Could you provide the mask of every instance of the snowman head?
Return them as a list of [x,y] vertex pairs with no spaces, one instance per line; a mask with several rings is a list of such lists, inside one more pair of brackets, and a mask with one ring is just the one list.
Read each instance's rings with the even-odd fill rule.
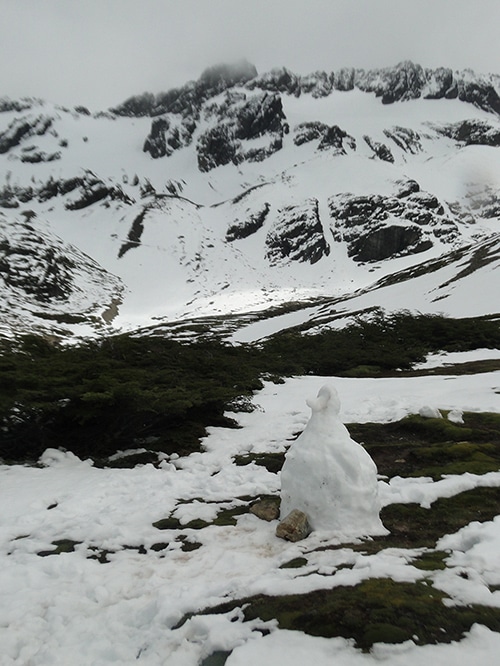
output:
[[308,406],[312,409],[313,413],[322,412],[327,412],[331,414],[338,415],[340,411],[340,401],[336,389],[331,385],[327,384],[320,389],[316,398],[314,399],[308,399],[306,402]]

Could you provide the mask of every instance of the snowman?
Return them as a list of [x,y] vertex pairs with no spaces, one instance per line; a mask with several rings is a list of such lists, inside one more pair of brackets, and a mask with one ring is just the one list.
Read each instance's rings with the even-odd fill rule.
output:
[[285,518],[292,510],[297,509],[305,513],[313,530],[332,531],[349,537],[386,534],[387,530],[383,526],[379,516],[381,506],[378,494],[377,469],[372,459],[362,446],[352,440],[347,429],[339,419],[340,402],[336,389],[330,385],[325,385],[320,390],[316,399],[306,401],[313,412],[306,428],[288,450],[281,473],[281,519]]

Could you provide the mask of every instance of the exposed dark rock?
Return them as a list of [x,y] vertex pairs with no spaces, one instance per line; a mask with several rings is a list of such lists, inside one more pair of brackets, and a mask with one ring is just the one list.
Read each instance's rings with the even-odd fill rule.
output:
[[85,208],[104,199],[119,200],[125,203],[130,204],[134,202],[124,193],[120,186],[116,185],[109,185],[89,172],[87,172],[84,178],[75,178],[64,181],[50,181],[44,186],[43,191],[39,193],[39,200],[44,200],[79,189],[79,196],[65,203],[66,210],[77,210]]
[[500,115],[500,98],[494,86],[489,82],[480,78],[474,79],[474,74],[472,73],[472,79],[465,78],[457,82],[457,92],[458,98],[462,101],[468,102],[481,109]]
[[0,113],[13,111],[20,112],[30,109],[32,106],[32,102],[26,99],[20,100],[12,100],[8,98],[0,98]]
[[420,191],[420,186],[417,181],[411,179],[406,180],[399,180],[396,184],[399,188],[395,196],[399,198],[403,198],[409,196],[409,195]]
[[8,209],[13,209],[19,207],[19,203],[14,192],[8,188],[4,188],[0,193],[0,207]]
[[134,220],[127,236],[127,241],[121,246],[118,254],[118,258],[122,258],[126,252],[135,247],[139,247],[144,228],[144,219],[148,209],[147,205]]
[[314,140],[320,140],[329,128],[329,126],[324,123],[317,121],[310,121],[301,123],[295,127],[295,132],[294,143],[298,146]]
[[235,120],[235,134],[236,138],[244,140],[257,138],[268,133],[275,133],[281,136],[288,131],[288,127],[283,109],[281,97],[276,94],[266,94],[255,96],[249,99],[237,112]]
[[199,137],[197,144],[197,156],[199,169],[203,172],[207,172],[216,167],[233,162],[237,163],[237,155],[241,149],[241,143],[236,140],[230,127],[226,125],[220,125],[212,128]]
[[15,236],[0,218],[0,276],[5,285],[18,289],[34,296],[39,302],[47,302],[53,299],[59,300],[66,299],[71,288],[75,266],[75,262],[63,253],[62,243],[51,243],[44,237],[36,233],[32,226],[27,222],[17,224]]
[[52,118],[41,115],[36,117],[27,116],[14,119],[3,133],[0,134],[0,153],[6,153],[12,148],[20,144],[23,139],[35,135],[41,135],[45,134],[52,124]]
[[312,530],[309,524],[307,515],[303,512],[297,509],[294,509],[279,523],[276,529],[276,536],[285,540],[293,542],[305,539],[310,534]]
[[[329,204],[330,214],[333,219],[342,221],[342,226],[348,228],[373,222],[387,219],[388,215],[387,208],[384,204],[384,198],[380,195],[337,195],[329,199]],[[403,212],[403,205],[399,205],[399,211],[392,210],[395,214]]]
[[354,89],[355,85],[355,79],[356,71],[352,68],[342,68],[333,74],[333,86],[336,90],[343,91],[350,91]]
[[150,116],[155,106],[155,96],[151,93],[146,92],[140,95],[130,97],[117,107],[110,110],[116,114],[122,116],[139,117]]
[[391,225],[366,233],[351,244],[348,251],[349,255],[359,262],[367,262],[378,261],[403,254],[416,254],[427,250],[432,247],[432,241],[429,239],[423,239],[422,231],[419,227],[413,226],[406,227],[397,225]]
[[394,158],[391,151],[386,144],[381,143],[374,140],[370,137],[366,135],[363,138],[368,145],[379,159],[392,163],[394,162]]
[[404,151],[411,154],[416,154],[422,151],[422,147],[419,134],[415,131],[409,128],[396,126],[388,130],[384,130],[384,134],[390,139],[391,139]]
[[80,105],[74,107],[75,112],[81,115],[90,116],[91,114],[88,108],[84,106]]
[[357,77],[356,82],[356,86],[360,89],[366,92],[373,92],[378,96],[382,98],[382,103],[387,104],[399,101],[405,101],[419,98],[426,81],[426,78],[422,67],[409,61],[405,61],[393,67],[371,70]]
[[265,203],[259,210],[255,211],[247,210],[248,217],[246,217],[242,220],[235,221],[228,229],[226,233],[226,240],[230,242],[243,239],[251,235],[257,231],[262,227],[270,209],[269,203]]
[[240,61],[234,64],[222,64],[206,69],[197,81],[190,82],[183,86],[155,95],[148,93],[132,97],[111,110],[115,115],[136,117],[147,116],[156,116],[168,113],[180,114],[185,117],[197,117],[202,104],[207,100],[236,85],[243,85],[258,74],[254,66],[245,61]]
[[329,254],[330,249],[325,239],[321,222],[319,216],[318,203],[317,199],[308,199],[304,204],[285,207],[281,212],[269,231],[266,238],[266,244],[267,250],[266,255],[271,264],[276,264],[285,259],[307,262],[313,264]]
[[[369,70],[345,68],[329,73],[322,71],[300,76],[285,68],[278,68],[259,76],[254,66],[244,61],[231,65],[220,65],[206,69],[197,81],[192,81],[183,86],[155,95],[148,93],[131,97],[110,111],[116,115],[129,116],[157,116],[170,113],[197,119],[203,103],[225,91],[244,85],[247,89],[282,93],[297,96],[308,93],[315,97],[325,97],[333,91],[350,91],[356,88],[376,95],[385,104],[422,98],[427,99],[459,99],[489,112],[500,114],[500,98],[497,92],[499,85],[498,77],[477,75],[470,71],[454,72],[449,68],[424,69],[419,65],[406,60],[393,67]],[[5,100],[6,108],[15,103]]]
[[57,160],[61,158],[61,152],[47,153],[43,151],[37,151],[35,152],[30,152],[22,155],[20,159],[24,163],[32,163],[51,162]]
[[356,150],[356,143],[354,138],[349,135],[335,124],[334,126],[329,127],[323,136],[318,146],[318,150],[334,149],[335,153],[344,155],[347,154],[343,143],[345,138],[347,144],[352,150]]
[[447,215],[441,202],[431,193],[421,192],[415,180],[396,183],[400,188],[395,196],[370,195],[356,196],[350,194],[336,195],[329,199],[329,211],[334,224],[332,231],[334,240],[347,242],[348,254],[356,260],[364,262],[377,261],[391,257],[423,252],[431,247],[436,238],[446,241],[452,241],[457,236],[457,226]]
[[347,154],[346,148],[344,142],[350,149],[355,150],[356,146],[355,139],[339,127],[335,125],[331,126],[318,121],[300,123],[295,129],[294,143],[298,146],[314,140],[319,140],[318,145],[319,150],[333,149],[335,153],[343,155]]
[[[161,117],[152,119],[152,123],[150,133],[146,139],[142,151],[150,153],[151,157],[156,158],[165,156],[167,152],[167,145],[165,136],[165,132],[169,129],[169,123],[167,119]],[[167,154],[171,154],[170,150]]]
[[455,82],[452,70],[448,68],[438,68],[435,70],[426,69],[425,72],[427,83],[423,92],[423,97],[426,99],[431,99],[452,98],[456,97],[458,93],[456,81]]
[[452,139],[463,145],[484,145],[497,147],[500,146],[500,126],[483,120],[473,119],[445,125],[432,125],[433,129],[439,133]]
[[179,124],[174,124],[164,117],[153,118],[150,132],[145,141],[143,148],[143,152],[149,152],[152,158],[160,158],[165,156],[169,156],[176,150],[185,146],[189,145],[192,139],[192,135],[196,127],[196,123],[192,120],[188,119],[183,119]]
[[332,91],[334,86],[334,79],[333,74],[329,74],[323,71],[320,71],[301,77],[300,82],[302,93],[310,93],[315,98],[327,97]]
[[110,188],[100,183],[95,183],[86,188],[79,198],[71,202],[66,203],[65,208],[69,210],[77,210],[85,208],[106,198],[111,192]]
[[[283,135],[289,131],[284,113],[280,96],[276,94],[259,93],[250,97],[229,95],[225,97],[219,105],[211,105],[208,110],[209,115],[217,124],[206,131],[198,138],[197,147],[198,165],[201,171],[206,172],[218,166],[230,163],[237,164],[243,160],[260,161],[281,148]],[[269,136],[269,143],[265,146],[254,147],[242,143],[264,136]]]
[[0,192],[0,206],[8,208],[17,208],[20,203],[26,203],[36,197],[40,202],[46,201],[54,197],[67,194],[78,187],[85,187],[86,179],[78,177],[62,180],[55,180],[51,177],[44,183],[37,188],[30,186],[15,186],[5,185]]
[[436,196],[427,192],[419,191],[408,195],[406,203],[407,207],[406,212],[408,220],[408,212],[412,210],[411,203],[415,203],[415,207],[422,208],[432,211],[433,214],[444,215],[444,208]]
[[299,97],[300,96],[302,87],[300,77],[284,67],[282,68],[276,68],[263,75],[253,79],[246,84],[246,88],[253,89],[258,88],[262,90],[266,90],[274,92],[281,92]]

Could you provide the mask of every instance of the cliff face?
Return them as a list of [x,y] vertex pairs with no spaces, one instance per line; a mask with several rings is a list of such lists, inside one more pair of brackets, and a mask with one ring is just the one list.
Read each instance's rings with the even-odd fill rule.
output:
[[494,238],[500,209],[500,163],[499,78],[445,69],[429,70],[409,62],[378,70],[345,69],[300,76],[282,67],[260,75],[250,63],[242,62],[208,68],[197,80],[168,92],[132,97],[110,111],[91,114],[85,107],[63,108],[38,100],[0,100],[0,162],[4,176],[0,184],[0,287],[9,306],[0,314],[0,326],[56,330],[61,335],[146,324],[158,320],[216,314],[320,296],[344,297],[411,266],[416,268],[439,258],[442,266],[453,262],[453,252]]

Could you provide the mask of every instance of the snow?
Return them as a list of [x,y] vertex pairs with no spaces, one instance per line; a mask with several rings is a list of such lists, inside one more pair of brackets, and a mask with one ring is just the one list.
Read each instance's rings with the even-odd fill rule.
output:
[[352,440],[346,428],[339,419],[340,401],[334,385],[325,385],[320,389],[316,399],[306,401],[313,413],[301,436],[288,448],[281,474],[281,519],[285,518],[292,510],[297,509],[305,513],[313,530],[327,530],[354,536],[362,536],[386,533],[379,518],[380,504],[378,496],[376,465],[364,448]]
[[[455,201],[466,207],[471,179],[498,190],[499,157],[497,150],[484,146],[457,147],[454,142],[433,132],[432,124],[470,119],[490,119],[492,115],[456,100],[416,100],[384,106],[374,95],[355,90],[348,92],[334,91],[325,98],[282,96],[283,107],[292,131],[283,137],[283,148],[264,161],[221,166],[205,174],[198,170],[194,148],[198,137],[208,126],[202,115],[191,145],[174,152],[171,157],[155,160],[141,150],[151,125],[151,119],[81,115],[41,102],[26,115],[44,115],[54,120],[46,135],[29,137],[39,151],[62,153],[59,160],[34,164],[22,162],[24,142],[0,157],[0,170],[9,186],[38,187],[52,176],[55,180],[81,176],[88,170],[109,185],[118,186],[136,203],[101,202],[79,211],[67,211],[63,195],[45,201],[31,200],[25,205],[37,215],[30,221],[37,232],[51,232],[96,260],[107,273],[117,314],[107,325],[100,319],[110,302],[109,294],[92,288],[93,319],[85,324],[68,324],[65,329],[86,335],[91,329],[128,330],[165,321],[255,311],[268,306],[323,297],[343,299],[343,307],[351,311],[380,304],[390,310],[408,307],[408,284],[376,289],[359,296],[360,290],[372,287],[378,279],[455,249],[434,237],[434,247],[421,254],[361,266],[348,257],[345,243],[333,242],[327,201],[332,195],[344,193],[394,195],[397,180],[414,178],[446,206]],[[494,281],[497,262],[447,285],[463,266],[457,265],[412,280],[412,307],[423,312],[445,312],[455,316],[483,315],[491,311],[490,286]],[[265,235],[286,208],[313,198],[319,201],[319,216],[331,253],[313,265],[297,262],[271,267],[266,257]],[[336,124],[356,138],[357,151],[341,157],[317,149],[317,141],[298,146],[293,143],[294,127],[305,120]],[[394,126],[410,127],[420,134],[424,151],[410,156],[393,144],[394,164],[375,159],[363,136],[391,144],[384,131]],[[271,208],[263,228],[243,241],[225,242],[225,234],[229,226],[267,204]],[[19,326],[53,327],[51,320],[37,318],[39,303],[15,298],[8,310]],[[282,319],[273,318],[267,326],[237,332],[234,340],[247,341],[307,320],[315,314],[310,310]],[[496,219],[484,219],[476,216],[475,225],[457,221],[461,246],[496,233]],[[134,221],[148,206],[140,245],[119,256]],[[140,196],[140,187],[148,179],[160,194],[169,192],[168,182],[176,182],[180,197],[166,196],[153,204]],[[5,112],[0,119],[0,131],[5,130],[20,113]],[[15,224],[20,211],[4,209],[8,224]],[[80,294],[76,292],[73,310],[77,314]],[[83,279],[78,285],[84,293],[89,287]],[[244,198],[236,203],[231,200],[246,191]]]
[[[303,396],[315,394],[326,379],[312,376],[288,379],[282,386],[269,383],[253,399],[258,408],[252,413],[231,414],[241,423],[238,430],[210,428],[203,451],[183,459],[172,455],[157,468],[147,464],[130,469],[99,469],[69,453],[48,449],[37,467],[0,465],[0,595],[1,666],[45,666],[129,664],[195,666],[215,651],[229,651],[228,666],[257,662],[276,666],[306,663],[352,665],[374,664],[422,666],[432,659],[437,664],[497,664],[500,636],[477,624],[460,643],[419,647],[410,641],[400,645],[375,645],[371,652],[363,655],[349,640],[314,638],[301,633],[279,630],[274,622],[267,623],[268,637],[254,630],[265,626],[259,620],[243,624],[240,610],[224,615],[194,616],[176,629],[182,615],[247,595],[297,593],[339,585],[354,585],[373,576],[389,576],[398,581],[416,581],[425,576],[451,596],[452,603],[479,603],[500,607],[499,591],[490,592],[487,586],[500,584],[500,520],[472,524],[439,540],[438,548],[447,552],[447,570],[426,573],[410,564],[420,551],[389,549],[368,556],[348,548],[311,552],[306,575],[293,569],[280,569],[280,565],[324,545],[339,543],[339,535],[314,532],[303,542],[291,544],[275,537],[276,520],[268,523],[246,513],[238,517],[236,526],[209,526],[198,530],[185,526],[192,518],[211,520],[219,509],[242,506],[241,497],[280,492],[279,477],[254,464],[238,467],[231,462],[235,454],[284,451],[296,432],[303,429],[309,419]],[[500,412],[500,371],[473,376],[445,376],[380,379],[331,378],[342,400],[342,422],[393,421],[427,403],[438,408]],[[436,482],[427,478],[379,480],[381,503],[416,502],[427,508],[440,497],[450,497],[473,487],[500,487],[500,471],[481,476],[470,474],[448,476]],[[73,552],[41,557],[36,553],[54,549],[53,541],[66,539],[76,542]],[[179,530],[157,530],[152,523],[173,513],[183,524]],[[184,551],[178,537],[202,544],[197,550]],[[108,564],[89,557],[108,550]],[[164,550],[154,550],[150,546],[164,542]]]
[[[0,666],[105,666],[112,664],[195,666],[215,651],[230,651],[227,666],[317,664],[411,666],[481,663],[488,666],[498,663],[500,635],[476,624],[462,641],[448,645],[418,647],[411,641],[397,646],[377,645],[365,655],[345,639],[323,639],[277,629],[276,623],[242,622],[241,612],[193,617],[175,629],[184,614],[253,594],[299,593],[339,585],[354,585],[376,575],[412,582],[427,576],[456,603],[480,603],[500,608],[500,593],[487,587],[500,585],[500,520],[472,524],[439,540],[438,547],[447,552],[447,570],[428,573],[410,564],[417,551],[389,549],[368,556],[343,546],[339,531],[315,531],[304,543],[290,544],[275,538],[276,520],[268,524],[247,513],[237,517],[236,526],[188,527],[193,518],[211,522],[220,510],[245,506],[244,497],[280,493],[280,477],[255,464],[235,466],[234,455],[284,451],[309,421],[304,395],[315,395],[326,379],[310,376],[289,379],[282,386],[269,383],[255,396],[256,412],[231,414],[242,426],[235,430],[211,428],[201,451],[186,458],[166,457],[156,469],[151,464],[128,469],[99,469],[69,453],[47,449],[38,467],[0,465]],[[167,159],[154,160],[141,150],[152,120],[82,116],[43,103],[35,111],[54,117],[53,129],[42,137],[29,137],[43,152],[61,151],[61,160],[34,165],[21,162],[22,145],[0,158],[6,184],[27,186],[83,174],[87,168],[108,183],[121,184],[125,193],[138,202],[129,208],[118,202],[68,212],[62,198],[29,202],[36,232],[52,234],[93,258],[107,271],[113,294],[79,279],[74,311],[90,295],[95,309],[105,309],[114,294],[119,304],[112,326],[117,330],[198,316],[252,312],[288,301],[308,301],[305,309],[249,323],[233,333],[233,343],[257,340],[285,328],[336,317],[336,325],[344,325],[354,312],[379,306],[391,312],[404,308],[463,317],[491,313],[498,261],[494,244],[477,247],[494,260],[478,271],[456,278],[475,258],[471,250],[441,268],[399,284],[380,286],[375,281],[452,249],[438,245],[426,254],[367,265],[355,265],[343,245],[331,243],[327,202],[334,193],[393,195],[397,179],[413,178],[444,202],[466,202],[471,180],[496,189],[500,186],[499,151],[485,146],[456,147],[452,141],[435,135],[429,123],[456,122],[469,118],[491,119],[491,115],[455,100],[417,100],[389,106],[358,90],[322,98],[282,96],[291,131],[284,139],[284,148],[263,162],[228,165],[201,175],[193,149],[181,149]],[[425,408],[458,416],[465,411],[500,412],[500,371],[474,375],[378,379],[331,378],[342,400],[341,422],[334,423],[344,445],[350,443],[341,423],[394,421]],[[224,242],[228,225],[266,202],[271,202],[270,224],[282,208],[318,198],[320,217],[332,252],[314,265],[299,264],[270,267],[264,257],[265,227],[244,241]],[[440,479],[380,479],[377,484],[381,506],[403,501],[430,508],[435,500],[478,487],[500,487],[500,471],[482,475],[451,475]],[[357,139],[357,153],[341,157],[316,152],[314,142],[298,147],[293,144],[293,126],[310,119],[336,124]],[[375,161],[362,136],[389,143],[383,130],[398,125],[418,130],[425,150],[410,156],[391,144],[396,164]],[[148,208],[140,246],[118,257],[133,222],[148,203],[133,183],[136,174],[162,192],[170,179],[183,185],[180,198],[166,198]],[[500,357],[499,349],[429,357],[421,369]],[[462,244],[496,234],[497,219],[480,219],[473,225],[461,224]],[[279,566],[317,547],[334,544],[340,548],[309,553],[307,575]],[[38,306],[13,301],[8,322],[28,320]],[[74,541],[74,551],[41,557],[63,539]],[[158,530],[152,523],[171,515],[180,521],[180,529]],[[19,113],[6,111],[0,119],[2,132]],[[65,326],[82,334],[91,333],[91,323]],[[19,212],[4,210],[6,224],[15,224]],[[237,204],[230,200],[250,187],[256,187]],[[315,297],[329,297],[329,305],[309,305]],[[107,554],[107,564],[90,558]],[[188,542],[200,547],[191,551],[182,548]],[[192,143],[206,127],[201,122]],[[271,631],[263,637],[255,628]]]
[[496,349],[482,348],[464,352],[441,352],[429,354],[424,362],[413,365],[413,369],[429,369],[463,363],[486,360],[496,360],[500,359],[500,350]]

